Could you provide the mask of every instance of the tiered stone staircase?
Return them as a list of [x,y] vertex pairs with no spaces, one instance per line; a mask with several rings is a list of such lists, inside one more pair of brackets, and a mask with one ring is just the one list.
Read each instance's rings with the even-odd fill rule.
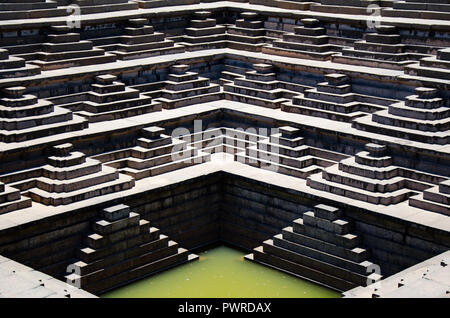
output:
[[[262,47],[266,41],[264,23],[257,12],[242,12],[241,15],[241,19],[236,20],[235,26],[227,26],[227,33],[228,47],[232,48],[241,49],[260,52]],[[235,47],[234,43],[239,43]]]
[[9,143],[12,142],[19,142],[44,137],[51,136],[62,133],[80,130],[87,128],[88,123],[85,119],[75,115],[73,115],[71,111],[55,106],[50,102],[38,99],[35,95],[25,94],[27,88],[18,86],[2,89],[2,97],[0,100],[0,141]]
[[108,53],[105,54],[104,50],[99,48],[93,47],[93,43],[90,41],[80,39],[80,34],[72,32],[70,27],[62,25],[64,26],[50,26],[51,33],[48,36],[48,42],[42,44],[42,51],[36,54],[36,60],[29,61],[30,64],[38,65],[43,70],[51,70],[96,64],[107,63],[116,61],[116,56]]
[[151,97],[140,94],[139,90],[127,87],[122,83],[117,81],[117,77],[113,75],[101,75],[96,77],[96,82],[90,86],[92,90],[88,92],[82,97],[83,101],[77,101],[72,103],[60,105],[62,107],[66,107],[73,111],[78,115],[85,117],[91,122],[96,122],[113,120],[130,117],[162,110],[161,103],[154,102]]
[[140,218],[139,214],[131,212],[129,207],[125,205],[119,205],[105,209],[100,213],[99,218],[91,223],[92,233],[87,236],[84,241],[85,246],[77,252],[79,260],[68,266],[72,272],[66,276],[67,281],[80,287],[84,290],[97,294],[101,293],[127,283],[198,258],[195,254],[190,254],[186,249],[180,248],[176,242],[172,241],[165,235],[161,234],[159,229],[152,227],[149,221]]
[[450,143],[450,117],[449,119],[450,109],[444,104],[444,100],[438,96],[438,90],[433,88],[418,87],[414,92],[417,94],[406,97],[406,101],[399,102],[391,105],[388,110],[384,110],[374,113],[371,117],[366,117],[358,118],[353,121],[352,126],[358,129],[415,141],[433,144],[446,144]]
[[244,77],[239,77],[235,78],[233,83],[228,83],[223,85],[226,99],[246,103],[252,104],[273,109],[280,108],[282,103],[287,101],[287,99],[283,97],[283,90],[278,87],[279,82],[277,81],[273,66],[268,64],[254,64],[253,67],[254,70],[246,72]]
[[[356,94],[352,93],[352,87],[349,77],[343,74],[327,74],[325,77],[325,82],[319,83],[316,88],[304,90],[304,93],[294,97],[291,102],[284,103],[281,108],[284,112],[297,113],[309,116],[320,117],[338,121],[350,122],[354,119],[367,114],[361,111],[362,105],[356,98]],[[373,109],[380,109],[380,107],[375,105],[371,105]]]
[[184,52],[184,48],[173,41],[166,38],[164,33],[154,31],[153,26],[148,25],[148,19],[142,18],[131,19],[126,23],[129,25],[124,28],[124,35],[117,37],[110,37],[93,40],[96,46],[116,55],[119,60],[126,60],[142,58],[161,55],[179,53]]
[[188,51],[193,51],[207,49],[222,48],[226,47],[226,26],[218,25],[216,19],[210,18],[212,14],[210,11],[199,11],[194,13],[195,19],[191,20],[191,26],[185,29],[185,34],[182,38],[182,43]]
[[168,76],[168,80],[165,82],[165,86],[160,93],[157,101],[161,102],[163,108],[168,109],[172,109],[191,105],[201,103],[208,102],[220,99],[222,93],[218,84],[211,83],[208,78],[200,77],[199,78],[198,73],[189,71],[189,65],[180,64],[171,67],[171,72]]
[[24,58],[9,56],[8,50],[4,49],[0,49],[0,79],[20,77],[36,75],[41,73],[40,69],[38,66],[26,64]]
[[366,151],[358,153],[355,157],[342,160],[339,164],[327,168],[320,174],[310,176],[307,180],[307,185],[313,188],[357,200],[368,202],[373,204],[388,205],[396,204],[407,200],[411,195],[416,194],[411,190],[416,187],[421,188],[421,185],[414,186],[407,182],[400,172],[398,167],[393,166],[391,157],[387,155],[387,147],[382,145],[372,144],[366,144]]
[[262,246],[255,248],[252,254],[247,255],[246,259],[270,266],[297,276],[314,281],[340,291],[345,291],[361,285],[365,286],[382,279],[381,273],[376,273],[377,265],[370,261],[370,252],[361,246],[361,240],[359,236],[352,233],[353,223],[344,219],[340,209],[324,205],[316,205],[312,211],[305,212],[302,217],[294,221],[292,226],[284,228],[281,234],[276,235],[271,239],[264,241]]
[[187,141],[176,139],[164,134],[165,129],[158,127],[149,127],[142,130],[143,137],[137,140],[137,146],[130,149],[123,150],[96,157],[108,166],[116,168],[122,173],[132,176],[136,180],[158,175],[167,172],[202,163],[210,160],[210,155],[197,150],[196,148],[187,145]]
[[72,151],[73,147],[70,143],[52,147],[53,155],[48,158],[48,164],[42,167],[43,172],[41,177],[36,178],[36,186],[28,191],[28,195],[36,202],[46,205],[56,206],[65,205],[110,193],[116,193],[134,187],[134,179],[128,176],[122,175],[114,168],[103,166],[100,161],[88,158],[81,152]]
[[334,156],[334,161],[332,160],[333,156],[333,152],[325,152],[320,156],[314,152],[312,148],[304,144],[304,139],[301,135],[301,130],[293,127],[286,126],[279,128],[279,133],[270,135],[270,138],[259,139],[254,145],[248,145],[244,152],[237,153],[235,156],[236,161],[244,163],[264,169],[275,171],[279,173],[293,176],[305,179],[312,174],[320,172],[325,167],[329,167],[342,158],[340,155]]
[[365,40],[354,42],[354,47],[350,48],[344,48],[341,54],[334,55],[331,60],[336,63],[340,63],[371,67],[392,69],[397,70],[402,70],[407,65],[415,63],[420,59],[430,55],[408,52],[408,46],[401,43],[401,38],[396,27],[383,25],[376,28],[377,32],[366,34]]
[[21,209],[31,207],[32,203],[30,198],[22,197],[20,191],[14,188],[8,186],[0,182],[0,214],[2,214]]
[[341,46],[329,43],[330,38],[327,35],[326,29],[320,26],[320,21],[316,19],[309,19],[302,19],[303,26],[295,27],[294,33],[286,33],[282,35],[282,39],[273,41],[272,45],[269,45],[262,48],[263,53],[297,58],[317,60],[330,60],[331,56],[342,50]]

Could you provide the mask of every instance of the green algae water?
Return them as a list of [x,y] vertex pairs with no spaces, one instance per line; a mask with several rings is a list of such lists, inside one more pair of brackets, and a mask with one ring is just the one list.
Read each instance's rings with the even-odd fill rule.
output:
[[243,298],[328,298],[341,297],[338,293],[328,289],[259,264],[244,260],[244,253],[238,250],[223,246],[221,246],[199,253],[200,260],[191,262],[138,281],[112,291],[100,296],[106,298]]

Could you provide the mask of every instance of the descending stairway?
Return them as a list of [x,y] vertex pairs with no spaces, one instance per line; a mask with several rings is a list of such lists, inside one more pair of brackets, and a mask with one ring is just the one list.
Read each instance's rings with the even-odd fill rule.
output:
[[361,237],[351,233],[353,223],[342,218],[343,214],[340,209],[320,204],[314,207],[313,211],[304,212],[303,218],[295,220],[292,226],[284,228],[281,234],[276,235],[271,239],[264,241],[262,246],[256,247],[251,254],[247,255],[246,259],[254,261],[327,286],[340,291],[345,291],[361,285],[365,286],[381,279],[381,274],[373,272],[379,267],[369,260],[370,256],[369,251],[361,247]]
[[150,226],[150,222],[140,218],[139,214],[131,212],[129,207],[123,204],[105,209],[100,213],[100,218],[91,223],[92,233],[87,236],[84,241],[85,246],[78,251],[78,260],[69,266],[66,278],[68,282],[90,292],[98,294],[134,280],[138,279],[186,262],[198,259],[197,255],[188,253],[186,249],[180,248],[176,242],[172,241],[165,235],[161,234],[159,229]]

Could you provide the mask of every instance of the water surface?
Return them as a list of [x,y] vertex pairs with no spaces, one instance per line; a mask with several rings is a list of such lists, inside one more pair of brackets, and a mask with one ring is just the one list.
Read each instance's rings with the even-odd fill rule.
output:
[[338,293],[323,287],[259,264],[244,260],[244,252],[224,246],[219,246],[203,252],[199,253],[200,260],[191,262],[138,281],[112,291],[100,296],[107,298],[229,298],[277,298],[281,297],[292,298],[322,298],[341,297]]

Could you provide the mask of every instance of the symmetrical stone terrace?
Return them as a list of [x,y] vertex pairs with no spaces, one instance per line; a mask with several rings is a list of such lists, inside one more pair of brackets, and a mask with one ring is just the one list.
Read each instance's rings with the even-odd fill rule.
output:
[[368,113],[372,113],[377,111],[386,109],[385,105],[390,101],[386,99],[379,99],[353,93],[350,78],[344,74],[327,74],[325,77],[325,82],[319,83],[316,88],[308,89],[304,90],[303,94],[293,97],[292,101],[286,102],[282,104],[281,109],[286,112],[302,114],[309,116],[321,117],[337,121],[341,121],[350,122],[359,117],[364,116]]
[[0,79],[7,78],[12,78],[28,76],[36,75],[41,73],[40,67],[36,66],[27,64],[23,58],[10,56],[9,57],[8,50],[4,49],[0,49]]
[[226,46],[226,26],[218,25],[216,19],[211,18],[212,13],[209,11],[199,11],[194,13],[194,19],[191,20],[191,26],[185,29],[185,34],[182,38],[182,44],[186,46],[186,49],[191,51],[216,48],[222,48]]
[[218,84],[211,83],[209,79],[204,77],[199,77],[198,73],[189,71],[189,65],[182,64],[178,64],[171,67],[171,72],[164,84],[164,88],[158,93],[157,101],[162,103],[163,108],[170,109],[182,107],[199,103],[207,102],[220,99],[221,97],[221,90]]
[[244,151],[240,152],[235,155],[235,160],[244,163],[263,169],[265,169],[292,176],[305,179],[311,175],[320,172],[325,168],[331,166],[344,157],[342,155],[328,151],[321,152],[312,147],[305,145],[301,130],[293,127],[285,126],[279,128],[279,132],[272,133],[268,138],[260,138],[254,144],[250,144],[245,147]]
[[324,169],[322,173],[310,176],[307,180],[307,184],[312,188],[350,198],[378,205],[391,205],[406,201],[409,197],[427,189],[433,187],[433,183],[439,182],[440,179],[435,176],[422,174],[395,166],[392,162],[392,157],[387,154],[388,150],[386,146],[371,143],[366,145],[366,151],[360,152],[353,157],[342,160],[339,164]]
[[103,49],[111,53],[116,55],[119,60],[125,60],[142,58],[154,56],[184,52],[184,47],[166,38],[165,34],[160,32],[155,32],[153,26],[147,24],[149,19],[141,18],[127,20],[127,25],[124,29],[124,34],[117,37],[112,37],[98,38],[92,41],[96,47]]
[[45,137],[68,132],[81,130],[88,127],[87,121],[79,116],[73,115],[71,111],[53,105],[51,102],[39,99],[35,95],[25,94],[27,88],[23,87],[11,87],[2,89],[2,97],[0,100],[0,141],[8,143],[25,141],[33,139]]
[[438,90],[433,88],[420,87],[415,90],[415,95],[408,96],[405,101],[400,102],[390,105],[388,109],[373,113],[371,117],[364,117],[356,119],[352,122],[353,127],[363,130],[410,140],[433,144],[439,144],[444,145],[450,143],[450,116],[450,108],[446,105],[444,100],[438,96]]
[[29,61],[30,64],[38,65],[43,70],[51,70],[81,66],[113,62],[116,60],[116,56],[108,53],[105,54],[104,50],[99,48],[94,47],[92,41],[80,40],[80,34],[72,32],[70,26],[52,26],[48,37],[48,42],[42,44],[42,51],[36,54],[36,60]]
[[135,147],[112,152],[96,157],[96,159],[100,160],[106,165],[110,167],[117,168],[119,172],[131,176],[137,180],[155,176],[182,168],[199,164],[209,161],[211,156],[207,153],[204,153],[189,145],[188,142],[164,134],[165,129],[155,126],[142,129],[141,133],[142,137],[138,139]]
[[324,205],[316,205],[312,211],[304,212],[303,217],[293,221],[292,226],[284,228],[282,233],[276,235],[271,239],[264,241],[262,246],[257,247],[246,258],[256,262],[278,268],[294,275],[320,283],[340,291],[344,291],[359,286],[365,286],[378,281],[383,277],[379,274],[374,272],[378,266],[370,261],[370,252],[361,246],[361,238],[351,232],[353,228],[352,222],[345,219],[341,209]]
[[245,77],[239,77],[235,78],[233,83],[224,84],[225,98],[231,100],[247,103],[270,108],[280,108],[282,103],[288,101],[284,96],[284,90],[279,87],[279,83],[276,78],[276,73],[273,66],[268,64],[254,64],[253,69],[255,70],[246,72]]
[[78,115],[86,118],[91,122],[107,121],[136,116],[157,111],[161,111],[162,108],[161,103],[155,102],[151,98],[140,93],[139,90],[127,87],[122,83],[117,81],[117,77],[113,75],[100,75],[95,78],[96,82],[90,86],[92,90],[82,95],[77,95],[72,98],[77,101],[59,105],[66,108],[74,112]]
[[36,202],[46,205],[56,206],[65,205],[110,193],[114,193],[129,189],[134,186],[134,180],[130,177],[120,174],[116,169],[102,165],[100,161],[88,158],[81,152],[72,151],[73,147],[70,143],[52,147],[53,154],[48,158],[47,165],[42,166],[42,175],[35,179],[34,187],[27,191],[27,194]]
[[179,247],[177,243],[171,240],[158,229],[151,226],[150,222],[141,218],[139,214],[130,211],[129,207],[123,204],[105,209],[99,213],[99,217],[90,223],[91,232],[87,235],[83,241],[85,245],[77,251],[78,260],[68,266],[74,272],[65,276],[68,282],[96,294],[112,289],[130,281],[142,278],[163,270],[199,258],[195,254],[191,254],[185,249]]
[[342,50],[342,47],[329,43],[330,38],[326,34],[326,29],[320,26],[320,20],[308,18],[308,19],[301,19],[303,26],[295,27],[294,33],[287,33],[283,34],[282,39],[273,41],[272,45],[262,48],[262,52],[264,53],[297,58],[317,60],[330,60],[331,56]]
[[376,28],[377,33],[370,33],[365,35],[365,40],[354,42],[354,47],[344,48],[341,54],[333,55],[332,62],[372,67],[402,70],[407,65],[415,63],[419,59],[429,56],[424,54],[409,52],[408,46],[401,43],[401,37],[398,33],[396,27],[383,25]]
[[[241,19],[237,19],[235,25],[227,27],[227,33],[228,47],[240,49],[244,49],[252,51],[261,51],[262,46],[264,46],[266,39],[266,31],[264,27],[264,23],[261,18],[259,14],[255,12],[242,12],[241,15]],[[234,47],[234,42],[239,43]]]

